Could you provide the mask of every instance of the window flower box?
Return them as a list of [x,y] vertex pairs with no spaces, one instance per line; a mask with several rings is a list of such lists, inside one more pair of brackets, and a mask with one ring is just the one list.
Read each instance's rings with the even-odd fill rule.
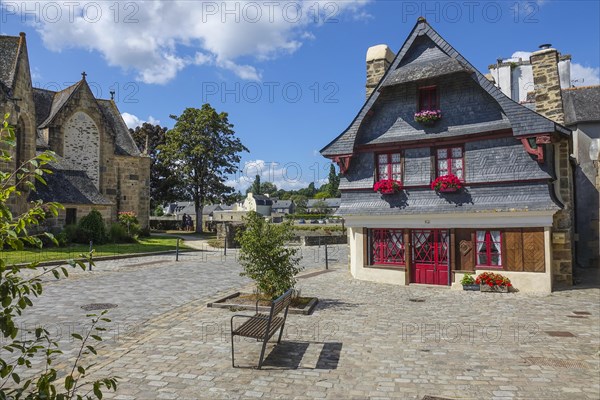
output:
[[384,179],[376,182],[373,187],[374,191],[384,195],[387,194],[393,194],[397,193],[401,191],[403,187],[401,182],[396,180],[390,179]]
[[442,118],[442,114],[440,110],[424,110],[417,112],[414,116],[414,120],[420,124],[429,126],[434,124]]
[[447,193],[456,192],[462,188],[462,183],[459,178],[452,174],[448,174],[439,177],[434,180],[431,185],[431,189],[443,193]]
[[508,293],[509,289],[512,285],[509,278],[502,276],[502,275],[490,272],[484,272],[477,276],[475,283],[480,285],[480,292],[489,292]]

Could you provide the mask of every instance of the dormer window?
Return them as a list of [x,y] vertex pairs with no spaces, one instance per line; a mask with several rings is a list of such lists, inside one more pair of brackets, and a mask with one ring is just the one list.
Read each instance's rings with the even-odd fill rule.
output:
[[379,154],[377,157],[377,180],[388,180],[390,179],[398,181],[402,181],[402,172],[401,153],[389,153],[387,154]]
[[438,98],[437,91],[437,86],[430,86],[424,87],[419,88],[419,108],[417,112],[438,110],[439,108]]

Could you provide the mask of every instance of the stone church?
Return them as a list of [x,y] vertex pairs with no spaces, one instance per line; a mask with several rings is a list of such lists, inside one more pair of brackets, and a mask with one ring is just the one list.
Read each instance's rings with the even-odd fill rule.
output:
[[48,185],[36,184],[37,191],[29,193],[11,206],[15,212],[23,212],[27,206],[27,201],[39,199],[61,203],[65,208],[53,222],[54,227],[59,228],[74,223],[94,209],[101,212],[106,222],[116,221],[119,212],[135,211],[142,227],[147,227],[149,218],[149,188],[151,159],[139,151],[114,101],[95,98],[83,73],[80,81],[65,89],[57,92],[32,87],[30,68],[25,33],[17,37],[0,35],[0,115],[10,114],[9,123],[16,128],[17,143],[11,165],[2,165],[3,169],[12,169],[45,150],[51,150],[56,153],[56,160],[49,168],[54,173],[44,176]]

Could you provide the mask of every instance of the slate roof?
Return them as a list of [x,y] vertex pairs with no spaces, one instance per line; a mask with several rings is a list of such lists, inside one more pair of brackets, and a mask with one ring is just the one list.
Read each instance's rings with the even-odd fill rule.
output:
[[566,89],[562,90],[562,94],[565,122],[566,125],[571,125],[583,122],[589,122],[600,121],[600,85],[596,86],[580,87]]
[[83,81],[83,80],[72,85],[61,91],[54,93],[53,99],[49,114],[46,117],[38,126],[38,128],[46,128],[52,121],[58,113],[67,102],[73,93],[79,88]]
[[292,200],[278,200],[274,201],[272,208],[280,208],[288,209],[292,206],[293,202]]
[[447,75],[459,72],[472,72],[469,68],[464,66],[455,59],[446,57],[441,59],[435,59],[412,63],[399,67],[395,70],[390,72],[383,82],[381,86],[386,87],[409,82]]
[[529,183],[486,185],[471,187],[458,193],[444,194],[439,195],[429,188],[414,189],[390,196],[383,196],[375,192],[355,191],[342,192],[342,203],[335,215],[345,216],[356,215],[392,215],[396,216],[420,214],[440,214],[494,212],[532,211],[557,211],[561,207],[554,202],[549,194],[549,184],[542,182],[529,182]]
[[36,191],[30,194],[30,199],[57,202],[64,204],[83,204],[112,205],[111,201],[103,196],[94,185],[92,181],[85,171],[79,170],[71,163],[60,156],[56,155],[56,161],[49,164],[48,167],[54,173],[45,175],[46,185],[39,183],[36,184]]
[[405,58],[414,43],[419,39],[421,45],[424,40],[419,38],[425,37],[435,44],[435,51],[443,53],[444,57],[453,59],[466,69],[473,71],[469,76],[496,101],[510,122],[514,136],[531,135],[541,133],[548,133],[559,132],[566,135],[570,134],[570,130],[515,102],[504,94],[447,42],[428,24],[424,18],[419,18],[415,26],[386,73],[348,128],[321,150],[321,154],[326,157],[352,154],[354,149],[357,135],[363,121],[382,93],[380,89],[388,79],[400,81],[400,77],[389,78],[396,75],[396,70],[412,60],[405,60]]
[[108,100],[98,99],[97,102],[110,128],[114,133],[116,149],[114,153],[118,155],[137,156],[141,154],[120,113],[113,100]]
[[0,83],[7,89],[12,89],[14,81],[17,63],[20,41],[21,43],[21,37],[5,36],[0,36]]
[[36,114],[36,126],[41,126],[43,122],[47,119],[50,114],[52,108],[54,97],[56,92],[48,90],[37,88],[33,88],[33,99],[35,104]]
[[315,206],[315,204],[320,203],[318,202],[324,201],[330,209],[331,208],[335,208],[340,207],[341,199],[339,198],[328,198],[324,199],[309,199],[307,202],[307,207],[311,208]]

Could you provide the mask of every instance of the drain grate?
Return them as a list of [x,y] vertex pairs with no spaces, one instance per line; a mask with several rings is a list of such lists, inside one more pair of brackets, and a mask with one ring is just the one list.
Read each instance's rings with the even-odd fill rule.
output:
[[590,364],[580,361],[559,359],[540,357],[525,357],[524,359],[527,363],[531,365],[542,366],[554,367],[574,369],[588,369]]
[[586,319],[589,317],[582,315],[567,315],[568,318],[582,319]]
[[573,311],[574,314],[579,315],[591,315],[591,313],[586,311]]
[[425,302],[425,299],[415,298],[409,298],[409,301],[412,302],[419,302],[417,303]]
[[423,397],[422,400],[452,400],[452,399],[440,397],[434,396],[432,396],[427,395]]
[[102,310],[115,308],[119,305],[111,303],[92,303],[82,306],[81,305],[81,309],[88,311]]
[[545,333],[552,337],[574,337],[576,336],[572,333],[567,331],[545,331]]

